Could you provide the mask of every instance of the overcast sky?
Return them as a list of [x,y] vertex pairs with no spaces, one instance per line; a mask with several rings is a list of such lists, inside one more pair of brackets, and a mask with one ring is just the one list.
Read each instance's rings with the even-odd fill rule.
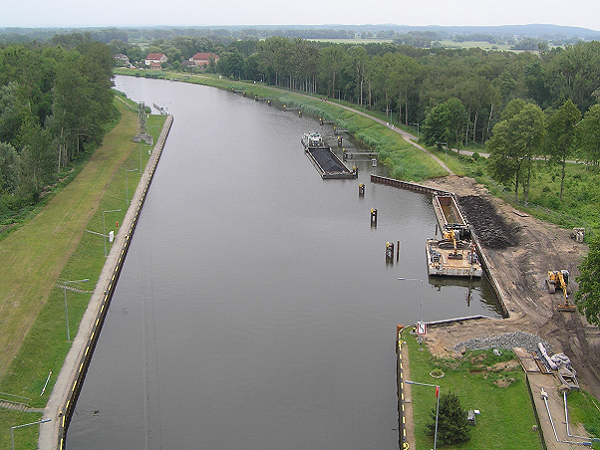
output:
[[279,25],[315,25],[334,24],[351,25],[374,24],[463,26],[468,25],[492,26],[497,25],[548,24],[582,27],[600,31],[600,0],[421,0],[417,1],[399,0],[1,0],[0,5],[0,27],[110,27],[168,25],[172,26]]

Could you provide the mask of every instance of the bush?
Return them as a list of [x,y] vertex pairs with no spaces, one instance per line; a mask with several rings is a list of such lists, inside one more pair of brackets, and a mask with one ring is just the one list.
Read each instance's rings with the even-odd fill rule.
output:
[[[438,443],[443,444],[457,444],[468,441],[470,438],[467,420],[467,412],[463,410],[458,396],[451,392],[446,394],[442,394],[440,397],[437,437]],[[436,408],[433,408],[431,414],[432,422],[427,424],[428,434],[432,436],[435,434]]]

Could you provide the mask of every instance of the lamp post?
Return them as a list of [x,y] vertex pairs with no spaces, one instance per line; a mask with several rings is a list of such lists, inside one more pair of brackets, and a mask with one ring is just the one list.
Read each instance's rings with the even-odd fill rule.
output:
[[103,225],[104,245],[104,249],[105,257],[107,257],[106,235],[105,216],[106,212],[107,213],[119,212],[123,210],[119,209],[117,210],[115,210],[103,211]]
[[436,409],[436,417],[434,437],[434,450],[438,449],[437,448],[437,434],[438,430],[439,408],[439,400],[440,396],[439,395],[440,387],[441,386],[422,383],[415,382],[406,380],[405,383],[413,385],[418,385],[431,387],[435,387],[436,389],[437,406]]
[[125,170],[126,174],[126,201],[127,205],[129,205],[128,188],[128,178],[127,173],[129,172],[138,171],[138,169],[127,169]]
[[419,128],[420,124],[417,122],[415,123],[409,123],[409,125],[414,126],[418,127],[417,128],[417,131],[418,135],[417,142],[421,141],[420,140],[420,133]]
[[45,423],[51,421],[51,419],[42,419],[42,420],[17,426],[11,427],[11,434],[12,450],[15,450],[14,439],[14,430],[20,428],[33,425]]
[[[421,317],[420,322],[422,325],[423,321],[423,308],[424,286],[424,282],[422,279],[406,278],[398,278],[399,281],[420,281],[421,285]],[[420,333],[419,334],[419,349],[422,350],[422,337]]]
[[393,108],[386,106],[386,109],[381,111],[385,111],[386,113],[386,119],[387,117],[389,121],[388,123],[388,127],[390,124],[393,128]]
[[87,279],[68,281],[60,281],[60,283],[57,287],[63,288],[64,292],[65,313],[66,321],[66,325],[67,337],[69,343],[71,341],[70,336],[70,331],[68,315],[68,308],[66,292],[67,288],[69,288],[68,284],[71,284],[85,282],[89,281],[89,279],[85,278]]

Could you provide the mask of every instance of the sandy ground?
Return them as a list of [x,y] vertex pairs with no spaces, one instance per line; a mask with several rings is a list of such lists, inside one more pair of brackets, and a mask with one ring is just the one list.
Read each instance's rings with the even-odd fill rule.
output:
[[439,355],[449,355],[451,348],[460,342],[473,338],[494,335],[512,331],[520,331],[536,334],[551,344],[554,353],[564,352],[571,360],[577,372],[581,387],[597,397],[600,393],[600,330],[586,321],[585,317],[576,312],[572,313],[558,312],[556,306],[563,301],[560,289],[554,294],[548,293],[545,283],[547,271],[567,269],[571,275],[569,284],[572,291],[578,288],[574,278],[579,275],[578,266],[588,250],[588,245],[577,243],[570,238],[570,230],[562,229],[529,216],[523,217],[515,214],[512,206],[488,194],[487,190],[470,178],[450,176],[429,181],[425,184],[456,193],[459,196],[479,196],[493,204],[497,212],[513,232],[518,242],[515,246],[498,249],[484,248],[494,270],[497,283],[510,317],[503,320],[485,320],[429,329],[426,341],[432,352]]

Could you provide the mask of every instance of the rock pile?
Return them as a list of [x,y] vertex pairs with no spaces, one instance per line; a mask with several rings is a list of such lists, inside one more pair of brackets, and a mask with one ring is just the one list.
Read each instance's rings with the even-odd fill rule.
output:
[[494,207],[490,202],[479,196],[464,196],[459,198],[459,204],[462,211],[473,228],[482,245],[494,249],[502,249],[514,246],[518,244],[514,230],[497,214]]
[[498,335],[482,338],[477,338],[462,342],[453,347],[453,351],[458,351],[462,348],[473,350],[479,350],[495,348],[511,349],[515,347],[521,347],[531,352],[538,350],[538,343],[541,341],[546,349],[552,348],[550,345],[539,337],[535,335],[523,332],[510,332]]

